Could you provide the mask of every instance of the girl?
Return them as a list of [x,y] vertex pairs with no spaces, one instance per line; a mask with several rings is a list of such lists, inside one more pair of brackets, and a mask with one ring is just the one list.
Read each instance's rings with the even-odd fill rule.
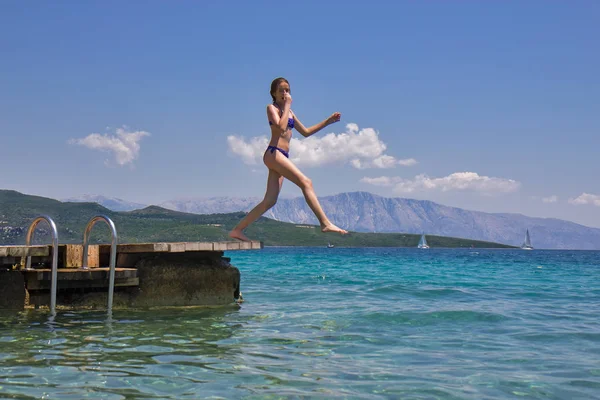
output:
[[312,185],[312,181],[301,172],[289,159],[289,148],[293,127],[305,137],[309,137],[332,123],[340,121],[342,115],[338,112],[334,113],[327,119],[308,128],[303,125],[291,109],[292,98],[289,82],[284,78],[279,77],[272,82],[270,93],[274,103],[267,106],[267,113],[269,124],[271,128],[271,139],[262,159],[269,170],[266,193],[264,199],[247,214],[229,234],[230,237],[244,241],[250,241],[243,232],[245,228],[257,219],[269,209],[275,205],[283,183],[283,178],[287,178],[301,189],[307,203],[319,220],[322,232],[337,232],[341,234],[347,234],[348,232],[336,226],[327,218],[320,205]]

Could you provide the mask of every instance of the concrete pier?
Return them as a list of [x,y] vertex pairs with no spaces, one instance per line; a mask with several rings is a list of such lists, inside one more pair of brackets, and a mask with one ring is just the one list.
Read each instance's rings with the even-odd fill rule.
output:
[[[223,257],[224,251],[262,249],[262,242],[194,242],[121,244],[117,246],[117,257],[113,308],[144,308],[158,306],[222,306],[235,303],[240,297],[240,273],[227,257]],[[23,309],[27,307],[44,307],[50,304],[52,246],[0,246],[0,309]],[[82,269],[83,245],[64,244],[58,246],[58,276],[57,307],[71,309],[106,308],[108,294],[110,245],[93,245],[88,248],[88,269]],[[24,269],[26,256],[32,256],[31,269]]]

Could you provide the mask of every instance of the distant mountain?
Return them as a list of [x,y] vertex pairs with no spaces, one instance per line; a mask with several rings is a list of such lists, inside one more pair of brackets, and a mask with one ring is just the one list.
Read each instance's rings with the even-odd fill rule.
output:
[[86,194],[81,196],[63,199],[60,201],[67,202],[76,202],[80,203],[83,202],[96,203],[111,210],[116,211],[129,211],[146,207],[147,205],[127,201],[119,198],[115,198],[107,197],[100,195],[96,195]]
[[[600,229],[588,227],[568,221],[549,218],[534,218],[519,214],[493,213],[486,213],[445,206],[431,201],[400,198],[386,198],[366,192],[352,192],[331,196],[321,197],[320,201],[327,215],[337,224],[347,229],[360,232],[397,232],[447,236],[494,242],[517,246],[523,242],[527,228],[530,232],[533,246],[537,248],[558,249],[600,249]],[[230,213],[240,211],[248,211],[262,199],[255,197],[204,197],[202,198],[182,198],[160,203],[160,207],[177,211],[198,214]],[[301,224],[318,224],[316,219],[302,197],[291,199],[281,199],[265,216],[279,221]],[[145,205],[99,196],[88,196],[67,200],[72,201],[88,201],[95,202],[115,211],[126,211],[143,208]]]
[[[48,215],[56,222],[60,243],[81,243],[83,239],[83,232],[88,221],[95,215],[104,214],[113,220],[116,225],[119,243],[154,242],[208,241],[230,240],[227,233],[237,224],[244,214],[239,212],[205,215],[179,212],[156,206],[125,212],[115,212],[96,203],[88,202],[81,203],[63,202],[52,199],[27,195],[14,191],[0,190],[0,244],[23,244],[29,226],[35,217],[41,214]],[[416,247],[420,235],[415,235],[396,233],[353,233],[349,235],[323,234],[316,226],[302,225],[282,222],[267,218],[261,218],[247,230],[248,236],[269,246],[325,246],[328,242],[340,247]],[[431,247],[495,248],[507,246],[494,243],[436,236],[428,236],[428,241]],[[106,226],[100,226],[91,233],[91,243],[106,243],[110,241],[109,233]],[[35,231],[34,243],[49,243],[50,233],[46,223],[41,223]]]
[[[537,248],[558,249],[600,249],[600,229],[588,227],[571,222],[557,219],[528,217],[518,214],[486,213],[445,206],[431,201],[400,198],[386,198],[366,192],[353,192],[319,198],[320,202],[327,215],[338,225],[350,230],[362,232],[389,232],[422,233],[496,242],[519,246],[524,240],[526,229],[530,231],[533,246]],[[180,211],[190,212],[213,213],[250,210],[261,199],[255,198],[221,197],[212,197],[207,199],[191,199],[162,203],[163,207]],[[291,199],[280,199],[275,206],[264,215],[280,221],[302,224],[318,224],[316,219],[302,197]]]
[[159,206],[165,208],[178,211],[199,214],[205,214],[226,213],[250,210],[263,199],[256,197],[199,197],[197,198],[183,198],[175,199],[161,203]]

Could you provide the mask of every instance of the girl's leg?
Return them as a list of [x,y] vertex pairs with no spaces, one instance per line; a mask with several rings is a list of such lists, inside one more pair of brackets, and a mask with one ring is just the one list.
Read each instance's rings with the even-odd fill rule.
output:
[[272,153],[266,153],[264,157],[264,162],[270,170],[274,170],[287,179],[288,179],[298,186],[302,191],[307,203],[312,210],[319,221],[323,232],[337,232],[345,235],[347,231],[340,228],[333,224],[327,217],[321,207],[313,188],[312,181],[301,172],[288,158],[276,151]]
[[283,182],[283,177],[277,172],[269,168],[266,193],[264,199],[247,214],[237,225],[233,230],[229,232],[229,237],[245,241],[250,241],[250,239],[246,237],[243,231],[248,226],[255,221],[269,209],[275,205]]

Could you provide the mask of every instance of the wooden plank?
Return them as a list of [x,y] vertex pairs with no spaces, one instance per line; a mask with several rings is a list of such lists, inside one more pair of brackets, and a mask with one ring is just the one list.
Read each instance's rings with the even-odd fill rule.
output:
[[[138,244],[121,244],[117,246],[117,253],[142,253],[165,252],[169,251],[169,243],[140,243]],[[107,245],[108,248],[110,252],[110,245]]]
[[88,248],[88,267],[93,268],[100,267],[99,258],[99,245],[90,245]]
[[[64,258],[62,264],[65,268],[78,268],[82,267],[83,261],[83,244],[67,244],[65,246],[65,250],[63,254]],[[88,267],[93,268],[99,267],[99,245],[88,245]]]
[[226,242],[227,246],[227,249],[225,250],[239,250],[242,248],[242,244],[245,242],[238,241],[235,241],[231,242]]
[[78,268],[82,266],[83,258],[83,245],[66,244],[65,248],[65,252],[63,253],[64,259],[62,264],[66,268]]
[[185,252],[186,250],[186,248],[185,243],[168,243],[170,253],[176,253]]
[[248,250],[252,249],[252,242],[240,242],[239,247],[240,250]]
[[227,245],[228,242],[213,242],[213,250],[216,251],[223,251],[228,250]]
[[14,248],[8,251],[8,256],[20,257],[29,256],[46,256],[51,254],[51,246],[43,245],[37,246],[23,246],[20,248]]
[[[176,252],[183,252],[212,251],[263,249],[263,244],[259,241],[244,242],[238,241],[223,241],[221,242],[183,242],[161,243],[148,243],[126,244],[119,244],[117,247],[117,253],[139,253]],[[110,252],[110,244],[101,244],[99,247],[100,254],[106,254]]]
[[239,250],[240,250],[242,241],[231,241],[229,242],[213,242],[213,250],[216,251]]
[[18,245],[13,246],[0,246],[0,257],[15,257],[38,256],[48,256],[50,253],[50,246],[46,245],[36,245],[32,246]]
[[120,253],[122,254],[117,254],[116,266],[119,268],[130,268],[135,267],[136,264],[140,258],[140,254],[138,253]]
[[186,252],[197,251],[213,251],[213,243],[211,242],[185,242],[185,250]]
[[246,250],[263,249],[263,244],[259,241],[241,242],[243,241],[231,241],[229,242],[213,242],[213,251],[223,251],[242,250]]

